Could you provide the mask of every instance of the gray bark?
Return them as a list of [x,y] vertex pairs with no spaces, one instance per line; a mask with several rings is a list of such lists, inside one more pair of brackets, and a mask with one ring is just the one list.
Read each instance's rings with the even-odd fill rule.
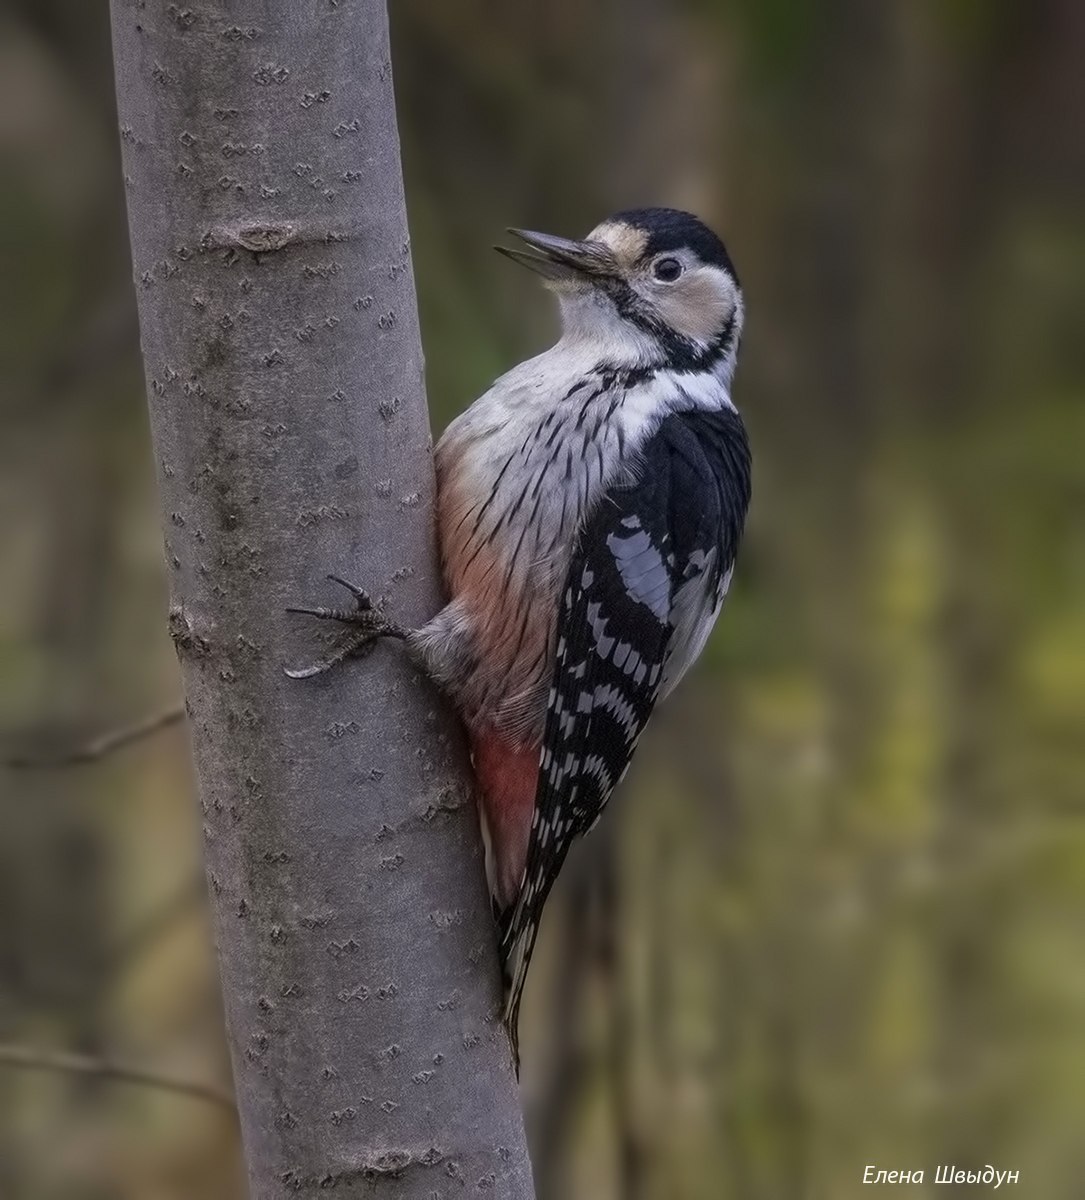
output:
[[239,1111],[254,1200],[337,1188],[337,1195],[530,1197],[531,1181],[507,1040],[497,1017],[499,984],[477,829],[458,735],[432,692],[391,645],[313,682],[285,679],[282,664],[313,654],[318,630],[283,612],[288,603],[344,600],[322,575],[333,570],[388,596],[390,616],[416,624],[438,607],[431,513],[433,480],[415,300],[406,228],[384,5],[380,0],[309,0],[304,3],[113,0],[114,51],[134,268],[171,587],[170,628],[178,650],[189,711]]

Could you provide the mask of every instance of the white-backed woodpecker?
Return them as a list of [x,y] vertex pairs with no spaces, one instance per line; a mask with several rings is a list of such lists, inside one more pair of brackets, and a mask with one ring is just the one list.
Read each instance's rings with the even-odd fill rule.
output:
[[554,347],[510,370],[449,426],[436,448],[438,532],[447,605],[419,630],[397,626],[354,584],[352,609],[307,608],[296,610],[346,622],[352,627],[333,655],[293,675],[315,675],[387,636],[402,639],[410,656],[451,699],[469,731],[506,985],[506,1019],[515,1050],[521,993],[545,900],[574,839],[592,827],[622,778],[655,704],[669,693],[702,650],[727,592],[750,497],[751,463],[745,429],[730,396],[743,322],[743,298],[736,273],[722,241],[694,215],[670,209],[649,208],[618,212],[580,241],[512,229],[525,247],[500,252],[540,274],[559,300],[563,332]]

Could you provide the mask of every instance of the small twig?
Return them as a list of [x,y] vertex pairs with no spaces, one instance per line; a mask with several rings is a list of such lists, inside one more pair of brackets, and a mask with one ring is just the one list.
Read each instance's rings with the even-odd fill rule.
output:
[[11,769],[47,769],[74,766],[98,761],[113,752],[159,732],[181,721],[185,714],[184,706],[179,703],[129,726],[108,731],[87,742],[55,753],[25,754],[12,755],[0,760],[0,764]]
[[168,1077],[150,1070],[64,1051],[0,1043],[0,1065],[21,1069],[38,1070],[80,1075],[172,1092],[219,1105],[235,1112],[235,1102],[231,1093],[214,1084]]

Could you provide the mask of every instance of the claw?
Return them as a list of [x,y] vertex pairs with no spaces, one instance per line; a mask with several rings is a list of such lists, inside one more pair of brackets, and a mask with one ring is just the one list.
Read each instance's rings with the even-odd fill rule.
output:
[[348,590],[355,599],[359,610],[365,611],[374,607],[367,591],[358,585],[337,575],[329,573],[327,579],[338,584]]
[[293,668],[284,666],[283,671],[285,675],[294,680],[301,680],[311,678],[330,669],[336,663],[330,662],[320,662],[304,667]]
[[346,637],[335,643],[325,658],[305,667],[284,667],[285,674],[294,679],[305,679],[327,672],[348,658],[362,657],[369,652],[380,637],[404,638],[408,631],[383,617],[381,602],[374,604],[365,589],[337,575],[329,574],[326,578],[345,588],[354,597],[354,606],[350,608],[300,605],[287,607],[288,612],[312,616],[319,619],[336,621],[353,628]]
[[334,574],[328,574],[327,579],[338,584],[348,590],[355,599],[354,609],[335,608],[323,606],[288,606],[286,612],[309,615],[326,620],[335,620],[348,624],[368,623],[368,614],[374,613],[374,605],[367,591],[360,586]]

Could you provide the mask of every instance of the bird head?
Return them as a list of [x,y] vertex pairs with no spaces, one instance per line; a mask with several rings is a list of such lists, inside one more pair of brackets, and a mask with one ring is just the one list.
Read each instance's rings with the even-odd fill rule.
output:
[[721,365],[728,375],[733,368],[743,317],[742,291],[723,241],[695,216],[674,209],[649,208],[624,211],[608,218],[581,241],[526,230],[510,229],[529,249],[496,247],[501,253],[538,273],[560,300],[565,337],[602,343],[613,361],[663,365],[692,370]]

